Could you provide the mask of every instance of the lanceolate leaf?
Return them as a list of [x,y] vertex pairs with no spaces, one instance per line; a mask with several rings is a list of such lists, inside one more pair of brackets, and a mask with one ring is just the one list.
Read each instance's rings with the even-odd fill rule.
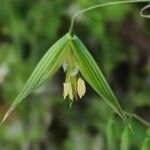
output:
[[19,103],[30,93],[36,88],[38,87],[46,81],[47,79],[52,77],[60,67],[63,63],[65,59],[67,51],[67,40],[66,35],[65,35],[52,46],[46,53],[42,58],[27,81],[21,92],[18,95],[5,115],[1,123],[1,124],[5,121],[8,116]]
[[123,120],[127,123],[127,119],[123,111],[116,98],[106,80],[104,76],[94,59],[91,55],[87,49],[77,36],[71,37],[71,36],[67,38],[70,39],[70,45],[72,49],[76,59],[77,64],[81,73],[85,79],[98,94],[113,108],[116,113],[118,113]]
[[113,118],[110,118],[108,121],[107,125],[106,126],[106,134],[107,146],[107,150],[116,150],[116,144],[115,140],[116,140],[114,136],[115,133],[114,128],[114,122]]
[[129,150],[129,129],[125,126],[121,136],[121,139],[120,150]]

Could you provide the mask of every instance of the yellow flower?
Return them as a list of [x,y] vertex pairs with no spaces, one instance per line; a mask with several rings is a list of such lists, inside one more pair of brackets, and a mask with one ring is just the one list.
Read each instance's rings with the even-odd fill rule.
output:
[[64,93],[63,94],[65,100],[68,95],[70,99],[73,100],[73,95],[71,83],[70,82],[68,83],[64,83],[63,88]]
[[[76,83],[70,81],[63,84],[63,96],[65,100],[68,95],[70,99],[73,100],[76,95],[75,94],[77,93],[80,99],[81,98],[85,95],[86,90],[85,81],[83,79],[79,78],[78,79]],[[71,87],[75,84],[77,85],[77,88],[75,88]]]
[[82,98],[83,95],[84,97],[86,90],[86,88],[84,80],[83,81],[80,77],[77,82],[77,89],[79,97]]

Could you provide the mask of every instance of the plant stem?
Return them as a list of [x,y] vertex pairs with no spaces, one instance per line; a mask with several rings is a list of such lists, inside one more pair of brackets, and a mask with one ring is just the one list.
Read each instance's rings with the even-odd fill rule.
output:
[[150,127],[150,123],[137,115],[133,113],[124,112],[127,116],[135,118],[137,120],[148,127]]
[[[74,14],[71,20],[71,22],[69,30],[69,34],[72,34],[74,24],[75,20],[75,18],[81,14],[94,9],[107,6],[116,5],[122,4],[133,3],[137,3],[150,2],[150,0],[128,0],[124,1],[120,1],[112,2],[104,3],[92,6],[82,10]],[[148,6],[143,7],[140,12],[140,15],[145,18],[150,18],[150,17],[149,13],[148,15],[144,15],[143,12],[144,11],[149,8],[150,8],[150,5],[146,5]]]

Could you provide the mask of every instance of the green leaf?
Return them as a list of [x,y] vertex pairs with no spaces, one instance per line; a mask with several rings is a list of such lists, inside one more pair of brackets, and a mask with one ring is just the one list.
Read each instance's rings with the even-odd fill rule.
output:
[[87,49],[77,36],[72,37],[68,35],[68,38],[70,42],[70,45],[72,49],[76,59],[77,65],[81,73],[85,79],[91,86],[113,109],[128,125],[130,128],[130,126],[128,123],[128,121],[122,109],[110,87],[105,78],[102,72],[98,66],[96,62]]
[[121,136],[121,141],[120,150],[129,150],[129,129],[125,126]]
[[149,150],[150,148],[150,128],[148,128],[147,131],[147,133],[145,137],[143,142],[142,143],[141,150]]
[[61,66],[64,62],[67,55],[67,41],[66,35],[59,40],[50,48],[49,49],[41,59],[39,63],[37,65],[33,72],[27,81],[23,88],[18,95],[7,112],[6,113],[1,123],[1,124],[5,121],[8,116],[21,101],[36,88],[38,87],[46,81],[47,79],[52,77]]
[[116,146],[115,141],[114,133],[115,135],[114,130],[114,122],[113,118],[110,118],[108,121],[107,125],[106,126],[106,132],[107,146],[107,150],[116,150],[116,147],[115,144]]
[[142,145],[141,150],[149,150],[150,148],[150,141],[149,137],[146,137],[143,142]]

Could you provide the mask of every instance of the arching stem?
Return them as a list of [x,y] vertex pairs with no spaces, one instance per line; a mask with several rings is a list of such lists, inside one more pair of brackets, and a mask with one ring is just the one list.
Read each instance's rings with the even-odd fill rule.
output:
[[[73,30],[74,22],[75,22],[75,18],[81,14],[94,9],[107,6],[116,5],[122,4],[135,3],[141,3],[145,2],[143,3],[148,2],[150,2],[150,0],[127,0],[125,1],[119,1],[104,3],[92,6],[82,10],[74,14],[71,20],[71,22],[69,30],[69,34],[72,34]],[[145,18],[150,18],[150,17],[149,13],[148,15],[144,15],[143,12],[144,11],[149,8],[150,8],[150,5],[146,5],[148,6],[143,7],[140,13],[141,16]]]
[[148,127],[150,127],[150,123],[137,115],[133,113],[124,112],[127,116],[135,118],[137,120],[143,124]]

